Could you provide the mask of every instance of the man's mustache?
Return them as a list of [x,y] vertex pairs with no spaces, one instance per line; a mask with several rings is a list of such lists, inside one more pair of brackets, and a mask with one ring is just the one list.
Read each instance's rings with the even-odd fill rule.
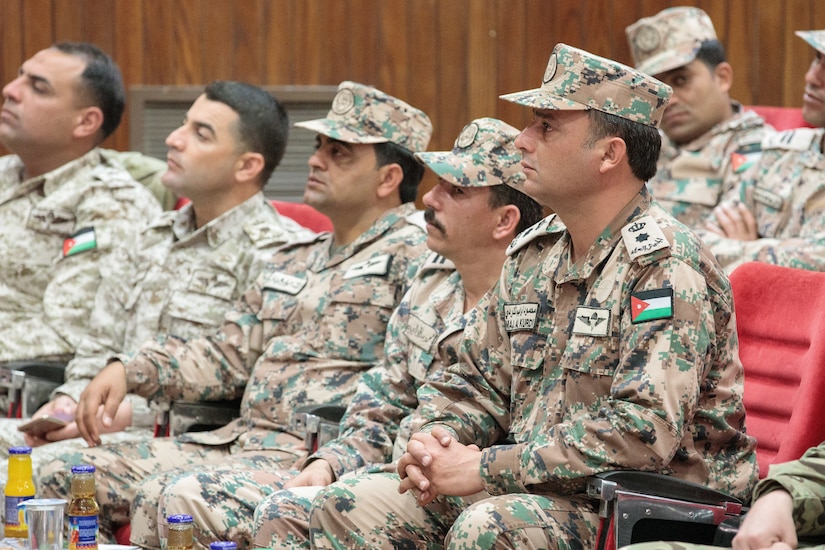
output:
[[431,208],[427,208],[424,212],[424,218],[426,222],[430,224],[443,233],[445,232],[445,228],[443,226],[435,217],[435,213]]

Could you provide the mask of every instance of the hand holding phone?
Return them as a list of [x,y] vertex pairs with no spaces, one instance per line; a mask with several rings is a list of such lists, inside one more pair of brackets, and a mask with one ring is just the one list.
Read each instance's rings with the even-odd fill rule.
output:
[[66,416],[58,414],[53,414],[49,415],[43,415],[35,417],[28,421],[18,426],[18,430],[29,434],[36,437],[43,437],[43,435],[54,430],[59,429],[67,425],[72,419]]

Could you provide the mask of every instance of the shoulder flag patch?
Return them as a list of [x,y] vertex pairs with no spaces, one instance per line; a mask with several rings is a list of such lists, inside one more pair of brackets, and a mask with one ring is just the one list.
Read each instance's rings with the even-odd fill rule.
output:
[[631,317],[632,323],[639,323],[653,320],[669,318],[673,316],[673,288],[662,288],[631,294]]
[[68,238],[64,240],[62,249],[63,257],[68,257],[86,251],[95,249],[97,245],[94,227],[88,227],[80,230]]

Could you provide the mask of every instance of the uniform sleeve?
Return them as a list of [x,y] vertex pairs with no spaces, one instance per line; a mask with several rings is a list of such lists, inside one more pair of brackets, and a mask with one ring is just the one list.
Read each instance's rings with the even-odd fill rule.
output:
[[706,230],[698,230],[697,234],[703,239],[726,272],[730,273],[737,267],[745,262],[754,261],[815,271],[825,271],[825,226],[819,225],[822,229],[820,233],[809,236],[802,236],[791,238],[761,238],[751,241],[745,241],[722,237]]
[[[121,184],[114,183],[110,185],[94,187],[85,195],[75,212],[75,231],[93,228],[96,245],[93,249],[67,255],[57,260],[43,297],[43,315],[24,319],[16,329],[28,337],[19,343],[24,346],[26,341],[37,341],[42,349],[62,349],[71,355],[87,332],[89,318],[100,283],[104,264],[116,261],[116,251],[121,247],[132,250],[143,226],[161,212],[158,203],[150,193],[133,182]],[[28,356],[24,349],[15,354],[20,357]],[[13,342],[6,342],[4,346],[12,346]]]
[[161,399],[202,401],[238,398],[242,395],[255,362],[263,352],[263,328],[259,315],[262,305],[261,277],[242,296],[225,316],[219,328],[206,335],[186,341],[171,335],[159,336],[155,341],[146,344],[126,363],[128,390],[151,400]]
[[129,298],[129,294],[134,285],[133,273],[136,268],[132,255],[122,248],[112,253],[110,261],[101,266],[103,276],[94,300],[94,304],[90,313],[87,331],[78,344],[74,357],[67,365],[64,376],[64,383],[53,392],[67,395],[78,401],[80,395],[87,385],[106,365],[111,358],[124,351],[125,333],[127,322],[126,304]]
[[825,534],[825,443],[810,449],[798,460],[770,466],[767,476],[756,485],[753,496],[754,500],[771,491],[784,488],[793,498],[793,516],[799,536],[815,536]]
[[404,330],[408,323],[410,309],[409,292],[390,318],[384,348],[384,359],[361,376],[355,396],[348,407],[342,422],[342,432],[340,437],[321,448],[310,459],[324,459],[330,464],[337,477],[371,463],[388,463],[391,459],[394,441],[398,433],[401,420],[412,412],[417,405],[416,382],[408,371],[410,349]]

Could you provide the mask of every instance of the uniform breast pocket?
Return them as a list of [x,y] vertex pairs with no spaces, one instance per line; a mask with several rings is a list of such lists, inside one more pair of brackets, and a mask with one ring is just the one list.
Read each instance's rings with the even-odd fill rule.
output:
[[522,331],[510,334],[512,374],[511,411],[511,425],[510,430],[512,434],[524,434],[530,431],[530,426],[536,422],[536,415],[542,410],[547,410],[547,404],[543,396],[547,376],[546,372],[552,365],[552,352],[548,349],[546,336],[528,331]]
[[331,353],[358,361],[375,362],[383,356],[383,346],[388,320],[395,306],[395,298],[391,288],[382,277],[379,281],[368,281],[373,277],[362,278],[358,284],[352,284],[354,280],[344,280],[342,286],[332,291],[323,321],[322,343],[328,346]]
[[586,407],[598,407],[600,402],[610,393],[619,355],[619,339],[614,337],[573,334],[568,341],[559,364],[564,380],[564,401],[562,405],[567,413]]
[[232,306],[237,283],[234,277],[218,273],[194,272],[183,291],[175,292],[171,295],[168,309],[170,322],[169,333],[189,339],[197,336],[207,330],[220,324],[226,313]]

